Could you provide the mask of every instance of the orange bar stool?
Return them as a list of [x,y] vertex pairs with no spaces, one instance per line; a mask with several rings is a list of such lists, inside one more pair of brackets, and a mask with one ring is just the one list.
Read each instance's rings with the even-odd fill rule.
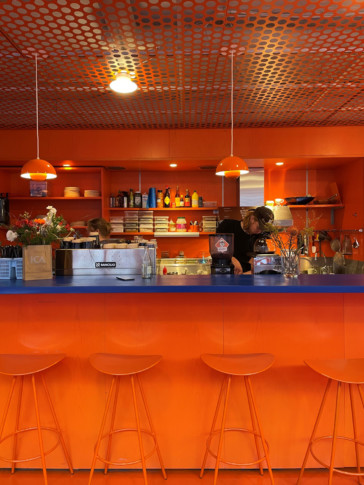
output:
[[[359,477],[364,476],[364,472],[361,472],[359,457],[359,445],[364,445],[358,439],[356,416],[354,404],[354,387],[356,387],[360,398],[361,404],[364,408],[364,403],[363,394],[359,384],[364,384],[364,359],[336,359],[332,360],[311,360],[305,361],[305,364],[318,373],[328,378],[327,384],[310,439],[301,469],[298,481],[298,485],[302,477],[310,453],[315,460],[324,467],[329,469],[329,484],[331,485],[333,477],[333,472]],[[328,393],[333,381],[336,381],[336,398],[333,431],[332,436],[327,436],[315,437],[323,412],[327,399]],[[355,447],[356,463],[356,472],[334,468],[334,464],[337,444],[338,439],[349,441],[353,442]],[[342,436],[338,436],[338,425],[339,411],[342,389],[342,384],[347,384],[349,389],[349,395],[353,433],[353,438]],[[322,440],[331,440],[331,449],[330,464],[326,464],[318,457],[314,451],[314,444]]]
[[[146,400],[144,391],[141,384],[139,374],[153,367],[160,362],[162,357],[158,355],[126,355],[116,354],[98,353],[90,356],[90,364],[98,371],[112,376],[111,386],[110,387],[99,433],[95,448],[88,484],[90,485],[94,471],[97,459],[105,463],[104,472],[106,475],[109,465],[120,466],[126,466],[141,463],[143,471],[145,485],[147,485],[146,461],[156,450],[164,479],[167,478],[155,431],[152,423],[151,416]],[[119,391],[120,376],[126,377],[129,376],[131,384],[133,404],[136,422],[136,428],[130,429],[131,428],[115,429],[115,420]],[[140,459],[135,459],[131,461],[126,461],[122,459],[114,462],[110,461],[111,447],[113,435],[124,431],[136,432],[138,436],[138,441],[140,453]],[[136,388],[138,387],[149,425],[150,430],[142,429],[140,423],[140,415],[138,410],[137,395]],[[145,456],[142,435],[144,434],[151,436],[154,442],[154,448]],[[114,394],[112,407],[110,429],[105,435],[104,430],[109,413],[113,394]],[[107,446],[106,457],[102,457],[99,452],[101,441],[106,438],[107,440]]]
[[[214,479],[214,485],[216,485],[220,463],[223,463],[235,466],[247,466],[259,464],[260,473],[263,474],[262,462],[266,461],[272,485],[274,484],[272,470],[270,464],[268,445],[263,435],[262,429],[257,411],[255,400],[251,384],[250,376],[258,374],[270,368],[275,360],[273,354],[260,353],[255,354],[204,354],[200,357],[205,364],[224,375],[210,433],[207,440],[205,453],[200,474],[201,479],[204,473],[208,454],[210,454],[216,459]],[[226,428],[226,417],[231,386],[233,378],[243,377],[246,391],[252,427],[252,429],[238,428]],[[254,437],[257,454],[257,460],[250,463],[240,463],[230,462],[222,458],[222,450],[224,437],[224,433],[229,431],[251,433]],[[219,434],[218,448],[216,455],[211,449],[211,443],[212,439],[215,434]],[[215,429],[216,423],[220,412],[222,400],[225,400],[222,411],[221,428]],[[260,443],[263,449],[262,454],[259,444]]]
[[[70,472],[73,473],[72,465],[59,424],[44,376],[44,371],[52,367],[64,359],[65,354],[0,354],[0,374],[12,376],[12,381],[3,416],[0,427],[0,443],[13,437],[12,458],[0,457],[0,460],[8,462],[12,464],[11,472],[14,473],[16,464],[41,459],[44,481],[46,485],[48,485],[45,456],[53,451],[60,443],[62,447]],[[22,407],[24,384],[24,378],[29,377],[31,383],[36,419],[36,426],[21,428],[20,421]],[[17,454],[18,434],[37,430],[40,454],[36,456],[20,459]],[[39,401],[38,399],[39,381],[41,381],[49,406],[53,419],[55,428],[41,425]],[[15,388],[18,382],[18,389],[19,387],[16,409],[15,428],[13,432],[3,437],[5,427]],[[43,435],[42,431],[50,431],[56,433],[58,439],[54,445],[48,451],[44,451]]]

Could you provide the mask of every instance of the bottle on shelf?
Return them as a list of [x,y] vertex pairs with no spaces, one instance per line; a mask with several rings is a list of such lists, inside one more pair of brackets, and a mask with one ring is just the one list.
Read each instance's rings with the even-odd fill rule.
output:
[[189,189],[186,189],[186,193],[184,202],[184,206],[187,207],[191,207],[191,197],[189,193]]
[[134,206],[134,190],[132,189],[130,189],[129,194],[129,200],[128,207],[130,208],[134,208],[135,204]]
[[180,207],[181,198],[179,190],[179,188],[177,185],[175,196],[175,207],[178,208]]
[[162,190],[158,190],[157,195],[157,208],[163,208],[164,202],[163,198],[164,200],[163,192]]
[[180,197],[180,207],[184,207],[185,203],[183,194],[181,194]]
[[144,253],[142,263],[142,278],[146,279],[151,278],[152,274],[152,263],[148,245],[146,245],[144,251]]
[[193,208],[197,208],[198,206],[198,201],[199,197],[197,192],[195,191],[197,190],[195,190],[192,195],[192,204],[191,204]]
[[136,190],[134,197],[134,207],[137,208],[142,208],[142,196],[141,192],[137,191]]
[[170,188],[168,187],[166,187],[166,190],[164,196],[164,207],[166,208],[170,208],[171,204],[170,193]]

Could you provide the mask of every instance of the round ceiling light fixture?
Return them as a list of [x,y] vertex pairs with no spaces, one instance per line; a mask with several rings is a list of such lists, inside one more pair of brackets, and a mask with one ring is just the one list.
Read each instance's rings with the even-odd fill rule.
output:
[[35,82],[36,104],[36,141],[37,151],[36,158],[28,161],[22,167],[20,176],[23,178],[38,181],[43,181],[53,179],[57,177],[56,171],[52,165],[48,162],[44,160],[39,158],[39,119],[38,86],[38,54],[36,53],[34,54],[35,60]]
[[[236,51],[236,45],[232,45],[230,50],[231,64],[231,81],[230,104],[230,112],[231,118],[230,135],[231,155],[221,160],[216,168],[216,175],[223,176],[230,178],[237,178],[241,175],[249,173],[249,168],[246,162],[241,158],[237,156],[233,155],[233,147],[234,143],[233,132],[234,121],[233,114],[233,99],[234,87],[233,64],[234,54]],[[244,49],[239,47],[238,53],[242,53]],[[222,53],[224,56],[228,53],[224,50]]]
[[178,167],[177,166],[177,164],[175,163],[171,163],[168,165],[172,168]]
[[284,162],[276,162],[276,164],[275,162],[276,166],[283,166],[284,164]]
[[114,80],[110,82],[109,86],[111,90],[117,93],[122,94],[126,94],[131,93],[137,90],[138,88],[137,84],[136,84],[126,72],[122,72],[118,74],[117,74],[115,79]]

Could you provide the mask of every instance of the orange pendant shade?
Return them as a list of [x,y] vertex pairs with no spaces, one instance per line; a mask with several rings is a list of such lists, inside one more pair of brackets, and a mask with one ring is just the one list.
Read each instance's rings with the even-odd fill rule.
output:
[[53,166],[48,162],[41,159],[37,158],[27,161],[22,168],[21,173],[21,177],[27,179],[38,181],[41,181],[53,179],[57,177],[57,174]]
[[248,166],[244,160],[239,157],[231,155],[221,160],[216,169],[216,175],[223,176],[230,178],[236,178],[243,174],[248,174],[249,170]]

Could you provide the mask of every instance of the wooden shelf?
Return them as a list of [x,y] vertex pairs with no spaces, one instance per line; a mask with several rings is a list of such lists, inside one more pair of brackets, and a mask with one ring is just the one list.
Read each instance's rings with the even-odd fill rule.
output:
[[181,212],[185,210],[190,211],[211,211],[216,210],[219,208],[217,207],[202,207],[194,208],[190,207],[170,208],[128,208],[112,207],[114,208],[109,207],[108,210],[111,211],[181,211]]
[[289,208],[294,209],[311,209],[322,208],[337,209],[344,208],[344,205],[340,204],[309,204],[305,205],[288,205]]
[[113,232],[109,235],[112,236],[141,236],[146,235],[144,236],[165,237],[193,237],[206,236],[215,233],[199,232],[160,232],[156,231],[158,232]]
[[8,198],[10,199],[8,200],[41,200],[92,200],[101,200],[102,198],[101,196],[97,197],[48,197],[50,196],[45,197],[25,196],[12,196]]
[[142,235],[146,235],[153,236],[154,234],[154,232],[112,232],[111,231],[110,236],[131,236]]

